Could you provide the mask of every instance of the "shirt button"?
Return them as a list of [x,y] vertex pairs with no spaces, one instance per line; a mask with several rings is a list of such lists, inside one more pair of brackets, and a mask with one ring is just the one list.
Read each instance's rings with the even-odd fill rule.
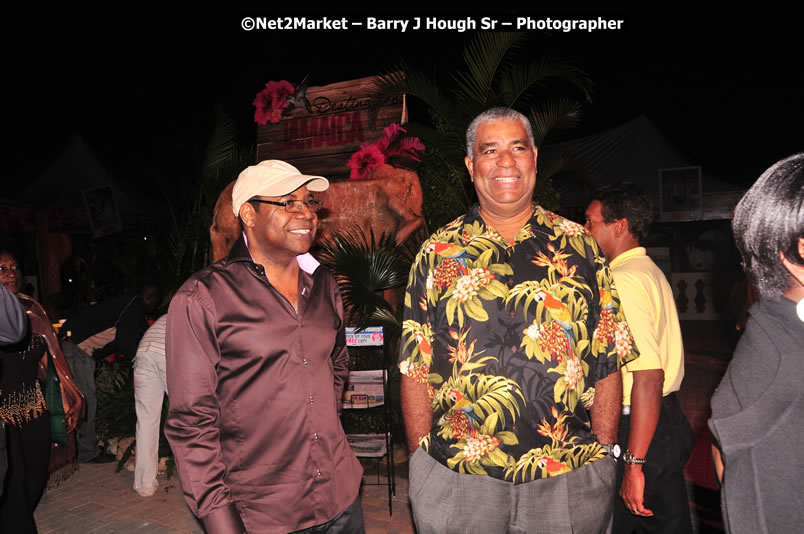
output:
[[319,439],[318,435],[319,434],[315,433],[313,435],[313,440],[316,441]]
[[312,404],[314,403],[314,396],[310,395],[312,396],[309,396],[309,403]]
[[307,359],[303,359],[303,363],[304,367],[307,367],[309,362],[308,361]]
[[316,477],[320,477],[321,476],[321,472],[318,468],[316,471]]

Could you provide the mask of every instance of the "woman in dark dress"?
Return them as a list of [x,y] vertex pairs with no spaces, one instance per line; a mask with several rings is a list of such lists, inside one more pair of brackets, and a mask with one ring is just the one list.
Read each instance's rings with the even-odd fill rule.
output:
[[0,533],[36,533],[33,512],[41,497],[47,481],[51,444],[50,434],[51,424],[39,380],[46,377],[49,345],[56,344],[51,350],[61,383],[62,397],[65,413],[64,421],[68,432],[74,430],[83,406],[82,396],[70,378],[69,369],[59,348],[47,315],[38,303],[18,292],[20,287],[20,273],[16,258],[9,253],[0,251],[0,282],[20,299],[25,307],[29,322],[28,333],[19,343],[0,347],[0,418],[5,426],[8,469],[0,498]]
[[759,294],[759,300],[750,309],[748,323],[722,381],[712,397],[712,417],[708,423],[718,444],[713,449],[716,471],[722,482],[721,499],[726,532],[750,534],[802,532],[804,521],[804,494],[801,489],[804,472],[804,457],[799,450],[804,438],[804,424],[800,421],[804,410],[804,152],[778,162],[766,171],[749,190],[737,206],[732,224],[737,245],[743,258],[746,273]]

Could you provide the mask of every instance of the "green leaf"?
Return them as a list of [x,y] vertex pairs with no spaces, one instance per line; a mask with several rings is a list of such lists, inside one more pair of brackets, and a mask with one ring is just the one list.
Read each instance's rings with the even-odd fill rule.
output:
[[496,280],[492,280],[490,284],[487,286],[486,290],[494,296],[494,297],[503,299],[508,296],[508,289],[506,285]]
[[477,298],[473,298],[463,304],[466,311],[466,315],[477,321],[488,321],[488,314],[481,304]]
[[457,300],[449,298],[446,304],[445,311],[447,319],[449,325],[452,325],[454,320],[456,308],[457,308]]
[[517,436],[513,432],[507,431],[499,431],[494,436],[501,440],[503,444],[508,445],[515,445],[519,444]]

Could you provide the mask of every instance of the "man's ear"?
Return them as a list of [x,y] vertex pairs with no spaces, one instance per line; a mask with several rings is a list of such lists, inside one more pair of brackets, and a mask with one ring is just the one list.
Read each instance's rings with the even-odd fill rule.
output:
[[470,179],[473,183],[473,163],[472,159],[468,156],[466,156],[464,161],[467,169],[470,175]]
[[618,219],[614,221],[615,236],[619,238],[624,236],[629,232],[629,228],[627,219],[623,218],[624,219]]
[[240,210],[240,219],[244,228],[246,227],[253,228],[255,225],[255,208],[250,202],[246,202],[241,205]]

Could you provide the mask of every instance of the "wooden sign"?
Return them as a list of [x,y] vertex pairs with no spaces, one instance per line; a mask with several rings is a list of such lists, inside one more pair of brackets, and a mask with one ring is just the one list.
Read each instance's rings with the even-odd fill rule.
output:
[[312,113],[303,106],[298,107],[277,123],[268,123],[258,126],[257,139],[257,160],[280,159],[297,167],[305,174],[320,175],[330,178],[348,178],[350,171],[347,163],[354,152],[358,151],[361,144],[374,141],[382,136],[384,128],[390,124],[403,122],[404,96],[399,94],[381,105],[374,128],[369,124],[369,96],[373,88],[374,76],[318,87],[310,87],[305,94],[311,105]]

